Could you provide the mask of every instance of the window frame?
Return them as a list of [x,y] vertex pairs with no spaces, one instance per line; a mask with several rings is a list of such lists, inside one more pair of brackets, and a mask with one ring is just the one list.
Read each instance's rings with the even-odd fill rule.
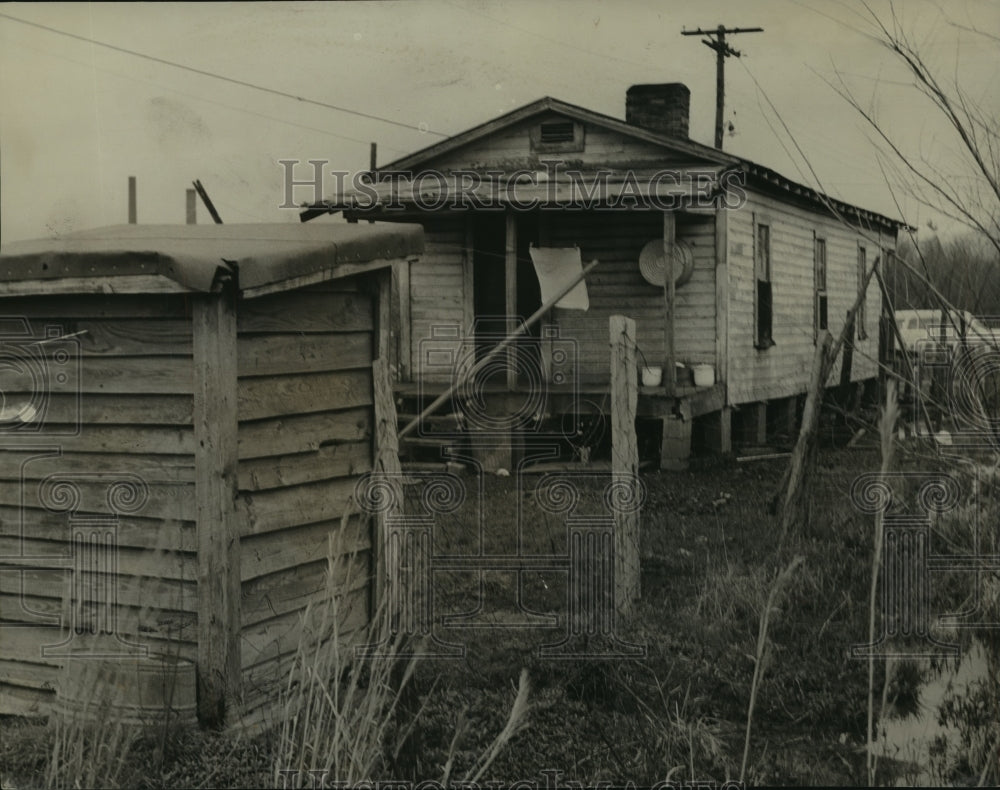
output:
[[857,274],[858,278],[857,293],[861,299],[855,316],[856,332],[857,339],[862,341],[868,338],[865,326],[866,322],[866,312],[867,290],[866,287],[862,297],[862,289],[865,285],[865,278],[867,271],[867,249],[865,245],[859,242],[857,254]]
[[814,306],[813,315],[814,343],[818,341],[821,331],[829,331],[828,288],[828,249],[826,237],[818,235],[814,230],[813,247],[813,276]]
[[773,335],[774,321],[774,311],[772,237],[773,224],[769,221],[759,221],[755,215],[753,222],[753,277],[754,289],[753,293],[754,307],[753,340],[755,349],[763,351],[776,345]]

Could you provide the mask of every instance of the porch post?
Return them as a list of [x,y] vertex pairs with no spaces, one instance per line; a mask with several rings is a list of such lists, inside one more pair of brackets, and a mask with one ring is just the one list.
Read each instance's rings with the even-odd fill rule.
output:
[[[506,213],[505,277],[506,304],[506,335],[516,332],[517,300],[517,230],[516,215],[509,208]],[[507,360],[507,387],[508,391],[516,390],[517,378],[517,341],[509,345],[506,352]]]
[[676,227],[675,214],[671,211],[663,211],[663,250],[665,262],[664,269],[665,284],[664,291],[664,349],[663,382],[665,395],[669,398],[676,394],[676,376],[674,332],[675,300],[675,280],[673,264],[676,235]]

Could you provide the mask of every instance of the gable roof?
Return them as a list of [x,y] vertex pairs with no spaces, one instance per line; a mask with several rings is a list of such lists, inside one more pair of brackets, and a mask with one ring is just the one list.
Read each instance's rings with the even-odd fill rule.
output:
[[686,139],[667,137],[613,117],[547,96],[542,98],[394,161],[379,169],[402,171],[413,170],[429,160],[450,152],[488,136],[493,133],[546,111],[553,111],[582,122],[602,126],[614,132],[669,149],[715,164],[724,165],[738,164],[741,160],[720,150]]
[[[600,126],[627,137],[660,146],[667,150],[682,154],[716,167],[719,171],[734,170],[745,174],[748,184],[792,202],[804,203],[810,207],[838,215],[863,225],[877,225],[894,231],[909,227],[901,221],[828,196],[812,188],[789,179],[767,167],[686,138],[670,137],[586,108],[546,96],[460,133],[379,167],[376,172],[415,172],[434,159],[480,140],[520,122],[549,111],[555,112],[581,122]],[[303,207],[300,218],[303,223],[322,214],[352,208],[341,200],[326,200]],[[392,193],[394,198],[401,198],[397,191]],[[381,189],[375,189],[381,200]],[[377,214],[379,206],[372,208]]]

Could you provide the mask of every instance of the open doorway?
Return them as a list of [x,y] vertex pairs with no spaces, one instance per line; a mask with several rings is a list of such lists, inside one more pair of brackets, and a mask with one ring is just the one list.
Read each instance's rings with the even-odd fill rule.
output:
[[[508,308],[506,301],[506,217],[501,213],[484,212],[473,218],[473,276],[474,308],[476,323],[476,357],[481,359],[506,336]],[[541,290],[530,254],[530,245],[538,245],[539,220],[537,212],[516,214],[516,303],[511,306],[511,314],[526,321],[541,305]],[[538,367],[541,326],[537,323],[517,343],[519,381],[527,380],[526,371]],[[501,384],[501,379],[491,372],[490,383]]]

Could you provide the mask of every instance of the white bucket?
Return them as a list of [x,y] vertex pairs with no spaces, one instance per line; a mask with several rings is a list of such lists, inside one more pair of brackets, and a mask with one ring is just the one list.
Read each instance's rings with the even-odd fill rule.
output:
[[715,380],[715,372],[713,366],[705,364],[702,364],[693,366],[694,382],[695,386],[700,387],[709,387],[714,386]]
[[662,382],[662,367],[643,367],[641,377],[643,386],[650,387],[659,386]]

